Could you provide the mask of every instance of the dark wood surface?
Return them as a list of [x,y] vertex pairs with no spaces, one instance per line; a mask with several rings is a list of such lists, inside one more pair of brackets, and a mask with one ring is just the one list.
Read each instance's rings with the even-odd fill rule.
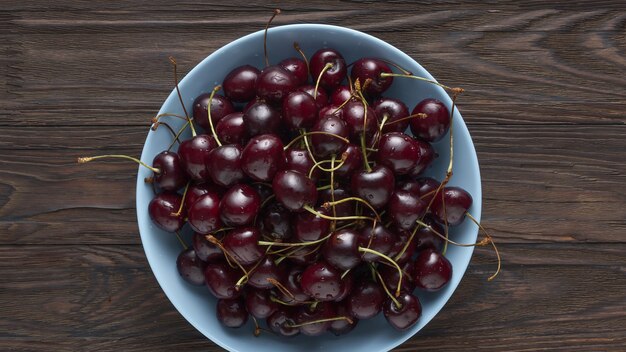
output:
[[[435,350],[455,351],[626,350],[626,4],[622,1],[512,2],[377,2],[310,0],[278,3],[284,11],[275,24],[315,22],[342,25],[378,36],[411,55],[441,81],[467,89],[459,104],[474,139],[483,175],[484,201],[483,224],[495,233],[503,259],[503,272],[494,282],[484,281],[494,268],[493,254],[487,249],[478,249],[463,281],[449,303],[429,325],[396,351]],[[215,49],[245,34],[261,29],[275,5],[255,1],[201,2],[140,1],[95,3],[80,1],[4,1],[0,2],[0,276],[0,350],[75,350],[160,351],[222,350],[191,327],[164,297],[148,266],[139,239],[134,206],[135,165],[119,163],[100,163],[82,167],[75,164],[76,157],[106,152],[122,152],[139,156],[150,120],[172,88],[168,55],[176,56],[183,74]]]

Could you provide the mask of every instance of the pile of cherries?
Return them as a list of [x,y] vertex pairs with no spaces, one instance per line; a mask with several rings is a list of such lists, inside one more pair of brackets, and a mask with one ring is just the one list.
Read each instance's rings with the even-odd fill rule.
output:
[[[169,149],[157,154],[149,168],[155,173],[151,180],[156,194],[149,205],[149,216],[159,228],[172,233],[193,229],[192,246],[183,250],[176,261],[179,273],[189,284],[204,285],[217,300],[217,319],[227,327],[242,327],[252,315],[259,333],[258,319],[265,319],[269,330],[281,335],[318,335],[328,331],[338,335],[351,331],[361,319],[370,319],[382,311],[389,324],[402,331],[411,327],[420,319],[421,306],[415,290],[438,291],[450,281],[453,267],[442,253],[449,227],[462,223],[473,201],[469,193],[460,188],[443,185],[435,179],[421,176],[438,155],[431,145],[450,131],[451,111],[437,99],[424,99],[411,110],[401,101],[385,95],[395,78],[410,74],[393,74],[388,62],[378,58],[364,57],[349,65],[338,51],[323,47],[308,59],[292,57],[261,69],[248,65],[237,67],[224,76],[223,84],[195,99],[191,116],[179,116],[187,121],[178,134],[159,116],[152,129],[165,124],[176,136]],[[180,141],[179,135],[189,127],[193,137]],[[179,141],[178,151],[170,150]]]

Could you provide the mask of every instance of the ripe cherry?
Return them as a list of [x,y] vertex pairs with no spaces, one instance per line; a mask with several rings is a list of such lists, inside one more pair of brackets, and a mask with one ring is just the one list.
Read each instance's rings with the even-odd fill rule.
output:
[[424,219],[424,223],[428,224],[431,227],[420,227],[417,231],[415,236],[416,242],[416,250],[421,251],[427,248],[431,248],[437,251],[441,251],[443,247],[444,243],[443,239],[436,234],[444,234],[444,230],[443,227],[433,220],[429,218]]
[[264,235],[268,236],[274,240],[280,241],[284,241],[288,239],[292,236],[291,226],[290,222],[293,215],[279,202],[273,201],[262,209],[260,217],[262,227]]
[[321,49],[314,53],[310,60],[310,69],[313,80],[317,80],[327,64],[332,64],[320,77],[319,84],[326,89],[330,90],[339,86],[346,76],[347,70],[345,61],[341,54],[335,50],[327,48],[325,49]]
[[310,129],[314,125],[318,117],[318,109],[316,99],[307,93],[299,91],[293,91],[283,100],[282,111],[283,120],[288,128],[296,130],[302,128]]
[[241,265],[250,265],[255,263],[264,256],[264,250],[259,246],[258,242],[260,239],[260,231],[255,227],[240,227],[230,231],[222,240],[222,244],[225,250]]
[[359,319],[368,319],[377,315],[381,310],[385,298],[385,294],[379,285],[371,281],[362,282],[354,288],[351,295],[347,299],[347,306],[352,316],[353,316]]
[[368,142],[375,133],[377,129],[377,122],[378,120],[375,111],[370,107],[365,105],[360,101],[354,101],[346,104],[343,109],[343,118],[347,124],[350,130],[350,136],[353,141],[359,141],[363,133],[365,132],[366,140]]
[[351,269],[357,266],[361,261],[361,253],[358,251],[360,234],[354,229],[350,228],[346,228],[332,233],[328,239],[324,244],[322,248],[322,255],[326,261],[340,270],[343,271]]
[[435,196],[432,204],[431,211],[434,217],[438,222],[452,226],[456,226],[462,223],[465,218],[465,215],[471,206],[473,201],[471,195],[463,189],[459,187],[446,187]]
[[238,328],[242,326],[247,322],[248,318],[248,313],[245,306],[244,300],[241,298],[235,298],[233,299],[219,299],[217,303],[216,313],[218,321],[225,326],[232,328]]
[[191,207],[188,211],[188,221],[191,228],[195,231],[205,235],[210,233],[220,228],[221,226],[219,205],[220,200],[216,193],[209,192],[199,197],[195,203]]
[[194,232],[192,239],[192,244],[195,251],[195,255],[201,260],[205,262],[214,262],[223,260],[224,255],[221,249],[206,239],[205,235],[199,234],[201,233]]
[[414,139],[403,133],[397,132],[383,134],[378,145],[378,150],[376,153],[376,161],[380,164],[387,166],[397,175],[401,175],[409,173],[411,170],[415,168],[420,157],[420,151],[416,142]]
[[254,264],[249,273],[248,283],[249,285],[259,289],[270,289],[274,287],[271,280],[280,282],[284,280],[285,273],[276,265],[271,257],[267,256],[261,259],[259,264]]
[[293,310],[288,307],[280,307],[277,311],[272,314],[266,321],[268,327],[274,332],[283,336],[294,336],[299,334],[299,329],[291,326],[296,325],[295,321],[293,317]]
[[183,168],[181,160],[178,154],[170,151],[163,151],[155,156],[153,160],[152,166],[160,171],[154,174],[154,181],[162,190],[169,191],[176,191],[181,188],[184,187],[188,180],[188,178]]
[[[311,141],[315,154],[321,157],[326,157],[332,154],[339,155],[341,151],[345,148],[346,142],[343,140],[334,136],[326,134],[313,134],[311,137]],[[346,123],[341,118],[334,116],[327,116],[317,121],[312,131],[319,131],[334,134],[346,138],[349,134],[349,129]]]
[[339,296],[342,290],[342,281],[340,277],[341,273],[330,264],[323,262],[318,262],[307,267],[302,274],[301,281],[302,290],[312,298],[319,301],[331,301],[335,299]]
[[244,112],[243,121],[249,136],[253,136],[271,133],[277,133],[280,128],[282,119],[279,110],[278,110],[264,101],[258,101],[252,105]]
[[315,86],[311,85],[304,85],[297,88],[296,91],[299,91],[307,93],[312,96],[313,96],[317,104],[318,109],[320,109],[325,106],[327,105],[329,100],[328,95],[325,90],[321,90],[315,91]]
[[384,303],[383,310],[384,315],[388,322],[395,328],[402,331],[406,330],[415,325],[421,316],[421,305],[417,297],[410,293],[405,292],[395,299],[402,305],[399,308],[390,298]]
[[[302,148],[290,147],[286,152],[286,161],[285,170],[291,170],[299,172],[307,176],[313,167],[315,163],[306,149]],[[311,179],[317,182],[320,172],[320,168],[315,168],[311,174]]]
[[335,320],[331,322],[329,329],[334,335],[338,336],[346,334],[354,329],[358,323],[358,319],[352,317],[348,309],[344,303],[340,303],[335,305],[336,311],[337,316],[341,316],[350,317],[350,322],[346,319]]
[[351,178],[351,188],[354,194],[370,203],[374,208],[379,209],[383,208],[388,202],[392,195],[395,184],[395,178],[393,172],[388,168],[382,165],[375,165],[370,173],[366,170],[362,170],[353,174]]
[[292,74],[295,79],[296,86],[301,86],[307,83],[309,74],[307,64],[304,60],[298,58],[292,57],[293,58],[288,58],[281,61],[277,64]]
[[[396,241],[397,236],[382,225],[382,224],[378,224],[374,227],[370,226],[365,226],[359,234],[358,243],[359,247],[368,248],[382,254],[386,255],[390,253]],[[369,262],[376,262],[381,260],[385,261],[380,256],[373,253],[362,253],[361,256],[362,260]]]
[[383,127],[383,133],[394,132],[405,132],[409,125],[409,119],[395,122],[409,116],[408,107],[400,100],[387,97],[384,97],[379,99],[372,104],[372,107],[376,113],[381,122],[385,119],[385,124]]
[[281,202],[285,207],[291,211],[300,211],[306,206],[314,206],[317,200],[317,190],[314,182],[308,177],[300,172],[289,170],[286,170],[277,172],[272,182],[272,186],[277,200]]
[[160,228],[169,232],[176,232],[184,225],[185,209],[178,215],[177,212],[182,202],[182,198],[178,194],[171,192],[164,192],[155,196],[150,202],[148,208],[149,215],[154,223]]
[[354,144],[348,144],[345,149],[342,153],[342,158],[344,158],[343,165],[338,169],[335,172],[336,175],[342,177],[350,177],[354,172],[363,168],[363,160],[362,151],[360,147]]
[[231,187],[223,196],[219,204],[220,216],[223,222],[229,226],[242,226],[250,224],[253,222],[260,208],[261,202],[261,198],[254,188],[245,184],[238,184]]
[[317,336],[323,334],[330,327],[331,322],[326,319],[334,318],[336,315],[335,309],[333,304],[329,302],[321,302],[313,307],[306,305],[300,307],[296,312],[294,316],[296,324],[300,325],[300,332],[309,336]]
[[[209,93],[204,93],[196,98],[193,104],[193,115],[194,121],[198,123],[205,131],[210,131],[210,125],[208,119],[208,105],[211,94]],[[235,112],[235,108],[229,99],[216,93],[211,100],[211,118],[214,126],[224,117],[227,115]]]
[[242,169],[248,176],[257,181],[271,181],[277,171],[283,169],[286,159],[283,148],[282,141],[277,136],[268,134],[253,137],[248,143],[242,153]]
[[247,292],[245,301],[246,309],[251,315],[258,319],[263,319],[267,318],[271,315],[278,310],[278,304],[270,299],[270,291],[261,289],[249,288]]
[[448,131],[450,124],[450,114],[448,108],[439,100],[429,98],[423,100],[413,109],[412,114],[423,113],[428,116],[425,118],[417,118],[411,119],[410,124],[412,133],[417,137],[429,142],[435,142],[441,139]]
[[427,248],[419,253],[414,265],[414,282],[418,288],[428,291],[437,291],[447,284],[450,280],[452,276],[452,266],[448,259],[438,252],[431,248]]
[[225,144],[233,144],[246,145],[248,138],[248,132],[243,119],[243,112],[235,112],[226,116],[219,121],[215,127],[216,133],[220,141]]
[[208,153],[215,148],[217,144],[213,137],[209,135],[203,134],[194,137],[181,143],[178,150],[182,163],[187,173],[192,180],[199,181],[207,180],[210,178],[208,173],[207,160]]
[[396,226],[401,229],[410,230],[416,226],[416,220],[420,219],[424,216],[428,204],[423,201],[419,196],[411,192],[402,190],[396,190],[391,197],[388,206],[388,213]]
[[341,85],[336,88],[335,88],[330,96],[330,103],[338,106],[350,99],[356,100],[357,99],[353,97],[351,88],[347,85]]
[[[308,212],[301,212],[296,214],[293,223],[293,231],[296,238],[302,242],[315,241],[323,237],[328,233],[330,226],[330,220],[321,217],[315,214]],[[320,208],[315,210],[324,215],[328,216],[330,215],[330,211],[324,208]]]
[[182,251],[177,258],[176,262],[178,271],[181,277],[187,282],[191,284],[199,286],[205,284],[204,271],[205,267],[205,263],[198,258],[195,253],[194,249],[190,248]]
[[293,266],[288,270],[287,275],[285,280],[281,282],[289,293],[293,296],[288,296],[283,292],[279,290],[279,298],[285,302],[290,303],[302,303],[310,300],[309,295],[305,293],[301,285],[301,279],[304,269],[298,266]]
[[433,163],[434,159],[438,156],[431,144],[427,142],[423,141],[419,139],[415,139],[414,142],[417,146],[419,150],[419,157],[415,166],[409,173],[409,175],[415,177],[420,175]]
[[188,210],[192,207],[195,202],[203,195],[209,193],[213,193],[219,196],[223,195],[225,190],[209,182],[204,182],[202,183],[190,185],[187,191],[184,201],[184,208]]
[[364,91],[367,96],[372,97],[378,96],[388,89],[391,85],[393,81],[393,77],[381,77],[380,73],[391,73],[391,70],[387,64],[379,59],[371,58],[362,58],[353,63],[351,73],[352,81],[356,82],[357,78],[362,83],[368,79],[372,80],[370,84],[366,86]]
[[243,65],[232,70],[225,78],[222,85],[226,96],[235,102],[245,102],[253,99],[256,95],[256,84],[260,71],[255,67],[248,65]]
[[220,186],[229,187],[245,179],[245,175],[241,167],[241,159],[242,147],[236,144],[227,144],[217,147],[209,152],[207,161],[208,173],[214,183]]
[[257,81],[257,95],[261,98],[275,105],[281,104],[284,98],[298,86],[298,81],[291,72],[280,66],[270,66],[263,69],[260,74]]
[[224,262],[208,263],[204,271],[205,276],[205,282],[210,292],[218,299],[228,299],[240,297],[242,290],[236,289],[235,285],[242,275],[241,271],[231,267]]

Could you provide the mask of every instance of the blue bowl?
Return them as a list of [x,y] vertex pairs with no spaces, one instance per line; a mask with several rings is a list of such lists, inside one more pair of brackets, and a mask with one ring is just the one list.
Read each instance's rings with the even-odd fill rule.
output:
[[[148,204],[154,195],[151,187],[143,179],[150,176],[150,171],[139,167],[136,190],[136,202],[139,230],[146,255],[153,272],[162,289],[179,312],[200,332],[217,344],[230,351],[282,352],[311,351],[387,351],[402,344],[426,325],[442,308],[459,284],[473,253],[473,247],[448,246],[446,256],[453,265],[453,276],[448,285],[438,292],[432,293],[417,292],[423,307],[423,313],[417,324],[407,331],[400,332],[392,328],[381,314],[372,319],[360,322],[351,333],[338,337],[328,333],[318,337],[299,336],[286,338],[267,333],[254,338],[252,323],[237,330],[224,327],[216,320],[215,300],[205,287],[192,287],[179,277],[175,263],[181,247],[174,236],[159,229],[151,222],[148,213]],[[433,79],[427,71],[409,56],[386,42],[369,35],[348,28],[316,24],[299,24],[271,28],[267,39],[270,62],[275,63],[287,57],[298,56],[291,45],[296,40],[308,57],[322,47],[331,47],[339,51],[349,63],[361,57],[380,57],[396,63],[417,75]],[[189,72],[179,84],[187,110],[191,111],[192,102],[196,96],[209,91],[217,84],[221,84],[224,76],[232,69],[245,63],[264,68],[263,49],[263,32],[259,31],[234,41],[211,54]],[[464,187],[472,196],[474,201],[470,212],[480,221],[482,195],[478,161],[469,132],[457,108],[454,118],[454,176],[449,184]],[[402,99],[411,110],[422,99],[430,97],[438,99],[451,106],[451,100],[441,87],[415,80],[396,78],[386,95]],[[167,148],[173,137],[164,127],[148,134],[141,157],[142,161],[150,164],[156,154]],[[448,137],[433,145],[440,156],[426,174],[441,180],[445,173],[449,159]],[[472,243],[476,241],[478,228],[467,220],[461,225],[451,229],[451,238],[459,242]],[[173,90],[158,112],[184,114],[177,96]],[[172,127],[181,128],[182,120],[171,119]]]

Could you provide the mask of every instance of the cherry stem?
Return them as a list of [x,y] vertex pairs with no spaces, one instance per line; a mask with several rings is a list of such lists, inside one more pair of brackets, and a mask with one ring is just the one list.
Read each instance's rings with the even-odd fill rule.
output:
[[[346,160],[343,160],[338,164],[335,166],[334,164],[335,156],[334,153],[331,160],[321,160],[315,163],[311,168],[308,174],[308,177],[311,178],[313,173],[316,168],[318,168],[326,172],[332,173],[342,167],[345,161]],[[324,163],[331,163],[331,168],[325,168],[320,165]]]
[[[207,235],[206,238],[209,242],[213,244],[222,250],[225,255],[226,259],[230,262],[228,263],[231,264],[230,261],[231,260],[244,272],[245,276],[249,276],[249,272],[231,255],[226,249],[219,240],[212,235]],[[228,260],[229,258],[230,256],[230,260]]]
[[486,280],[491,281],[499,274],[499,273],[501,269],[501,258],[498,250],[492,237],[482,225],[468,212],[466,212],[467,217],[478,226],[485,235],[485,238],[489,240],[488,241],[493,247],[497,257],[498,263],[497,269],[495,273]]
[[158,116],[153,117],[151,123],[152,121],[153,127],[152,125],[152,130],[156,130],[159,125],[162,124],[160,121],[162,117],[176,117],[181,119],[187,122],[187,118],[183,116],[171,113],[163,113],[161,114],[156,115]]
[[[360,98],[363,105],[364,111],[363,127],[363,131],[360,137],[361,149],[362,149],[364,165],[367,172],[372,172],[372,169],[369,164],[367,152],[367,148],[365,138],[367,118],[367,109],[368,105],[366,100],[362,93],[362,88],[359,83],[358,78],[355,83],[356,91]],[[367,79],[363,86],[367,85]]]
[[264,54],[266,67],[270,66],[269,65],[269,61],[267,51],[267,36],[269,27],[274,18],[281,13],[281,9],[275,9],[273,14],[272,16],[267,23],[265,28],[264,37]]
[[[335,163],[336,155],[332,154],[331,158],[330,179],[330,193],[332,204],[333,202],[332,208],[332,212],[334,217],[338,216],[337,215],[336,212],[336,208],[334,202],[335,202],[334,185],[334,179]],[[336,221],[333,221],[331,225],[331,230],[334,230],[336,226]],[[348,155],[343,153],[342,158]],[[343,161],[342,161],[339,166],[343,165]]]
[[190,185],[190,181],[188,181],[184,189],[184,190],[179,208],[176,213],[172,213],[169,215],[176,216],[180,216],[183,208],[184,203],[188,189]]
[[170,125],[164,122],[159,122],[155,124],[154,124],[152,128],[151,128],[153,131],[157,129],[158,127],[158,126],[162,125],[166,127],[174,137],[173,142],[175,143],[177,140],[180,145],[181,142],[177,135],[177,134]]
[[176,134],[174,139],[170,145],[169,146],[167,150],[170,151],[170,150],[173,146],[176,140],[179,140],[180,135],[183,133],[190,124],[189,121],[187,121]]
[[401,288],[402,282],[403,274],[402,270],[398,264],[392,259],[386,255],[377,251],[373,250],[369,248],[361,247],[359,247],[357,251],[373,254],[378,256],[386,260],[395,267],[398,271],[399,277],[398,281],[398,285],[395,293],[395,297],[399,297]]
[[330,234],[320,239],[313,241],[309,241],[293,243],[276,242],[264,241],[258,241],[258,244],[264,246],[288,247],[299,247],[317,244],[322,242],[329,238]]
[[310,135],[319,134],[331,136],[340,139],[345,142],[349,144],[349,139],[346,138],[339,135],[328,132],[322,131],[312,131],[308,132],[304,132],[299,135],[289,142],[283,149],[286,150],[289,148],[299,140],[305,137]]
[[395,63],[391,61],[384,59],[380,58],[376,58],[379,60],[400,70],[403,74],[408,75],[412,75],[412,72],[411,72],[407,70]]
[[410,236],[404,245],[402,249],[394,258],[396,261],[400,259],[408,249],[409,246],[412,242],[419,228],[419,226],[416,226],[414,230],[412,232]]
[[398,309],[400,309],[403,307],[402,306],[399,302],[390,292],[388,288],[379,272],[376,270],[374,270],[375,273],[384,290],[390,299],[391,299]]
[[175,231],[175,234],[178,240],[185,250],[189,249],[187,245],[181,237],[179,231]]
[[306,55],[304,53],[300,47],[298,42],[294,42],[293,44],[294,48],[302,57],[307,67],[307,72],[311,72],[309,70],[309,62]]
[[354,323],[352,319],[346,316],[340,316],[336,317],[323,319],[297,324],[285,324],[286,327],[292,328],[296,328],[301,327],[307,325],[336,321],[341,320],[346,320],[349,324],[353,324]]
[[336,201],[326,202],[322,204],[322,207],[327,209],[328,207],[337,205],[350,201],[354,201],[362,203],[366,205],[369,209],[373,211],[376,216],[376,219],[380,221],[381,219],[380,215],[379,214],[368,202],[361,198],[355,197],[348,197]]
[[371,217],[363,216],[349,216],[339,217],[329,216],[321,213],[317,211],[310,206],[306,204],[303,208],[313,214],[325,219],[332,220],[339,220],[337,221],[346,220],[370,220],[374,222],[378,221],[377,220],[377,219]]
[[253,334],[256,337],[260,336],[262,330],[259,325],[257,319],[253,316],[251,314],[251,317],[255,326],[255,328]]
[[454,93],[457,94],[464,92],[464,90],[465,89],[456,87],[454,88],[447,86],[430,79],[423,77],[412,75],[403,74],[389,73],[384,73],[384,72],[380,74],[381,79],[382,78],[393,77],[397,77],[410,78],[427,82],[436,85]]
[[266,278],[266,280],[273,285],[284,294],[290,298],[295,300],[295,296],[281,283],[277,280],[271,277]]
[[302,129],[300,131],[300,135],[303,136],[303,140],[308,153],[314,163],[318,163],[317,162],[313,153],[312,152],[308,139],[308,137],[304,134],[306,134],[306,130]]
[[384,123],[381,125],[386,126],[391,125],[396,123],[411,119],[415,118],[419,118],[422,119],[427,117],[428,115],[424,113],[416,113],[396,120]]
[[214,125],[212,121],[211,115],[211,111],[212,101],[214,96],[217,91],[221,89],[221,85],[216,85],[218,86],[215,86],[211,93],[209,98],[207,110],[208,112],[208,121],[214,138],[219,146],[223,146],[219,139],[215,130]]
[[323,68],[317,78],[313,96],[316,99],[319,86],[322,76],[326,71],[333,67],[333,64],[331,63],[327,63]]
[[185,116],[188,122],[190,123],[193,137],[197,136],[196,135],[196,132],[192,122],[187,111],[180,91],[178,82],[177,67],[177,63],[174,57],[170,56],[169,59],[173,66],[175,86],[179,100],[183,109]]
[[115,154],[111,155],[102,155],[87,157],[79,157],[76,161],[80,164],[90,162],[94,160],[108,158],[117,158],[131,160],[147,168],[157,174],[161,172],[160,169],[150,166],[138,159],[130,156],[124,155],[118,155]]

